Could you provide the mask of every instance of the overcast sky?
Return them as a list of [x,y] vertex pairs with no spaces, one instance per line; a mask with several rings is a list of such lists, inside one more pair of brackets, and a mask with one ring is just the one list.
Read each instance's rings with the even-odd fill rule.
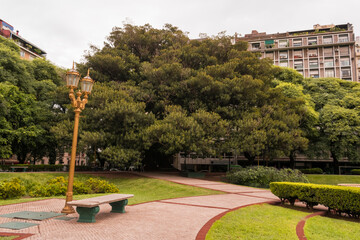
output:
[[353,23],[356,36],[360,36],[360,0],[354,0],[271,0],[254,0],[250,1],[232,0],[184,0],[180,1],[162,0],[147,1],[143,0],[63,0],[59,1],[49,0],[0,0],[0,18],[19,30],[20,35],[47,52],[47,59],[59,66],[67,68],[71,67],[73,60],[80,63],[85,50],[89,49],[90,44],[101,47],[114,26],[121,27],[124,22],[140,25],[148,23],[156,28],[161,28],[165,23],[169,23],[188,33],[190,38],[197,38],[200,33],[206,33],[211,36],[225,30],[228,35],[232,35],[236,32],[243,35],[254,29],[263,32],[271,33],[311,29],[314,24],[336,24]]

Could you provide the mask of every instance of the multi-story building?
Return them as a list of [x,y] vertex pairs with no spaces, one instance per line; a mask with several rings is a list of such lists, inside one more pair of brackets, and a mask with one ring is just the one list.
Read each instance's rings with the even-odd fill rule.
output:
[[235,41],[245,41],[249,42],[248,51],[257,52],[261,54],[261,58],[270,58],[276,66],[289,67],[295,69],[305,77],[311,77],[315,78],[324,77],[334,77],[352,81],[359,81],[358,74],[358,70],[356,62],[355,43],[355,38],[352,23],[337,25],[314,25],[312,29],[306,30],[272,34],[267,34],[264,32],[258,32],[254,29],[251,34],[247,34],[243,37],[237,37],[235,34]]
[[356,38],[355,48],[356,52],[356,56],[357,70],[357,75],[359,83],[360,81],[360,38],[359,36],[357,37]]
[[14,40],[20,48],[20,57],[27,60],[31,60],[35,58],[43,57],[43,59],[46,55],[46,52],[21,36],[19,35],[19,31],[14,32],[14,27],[11,25],[0,19],[0,36],[10,39]]

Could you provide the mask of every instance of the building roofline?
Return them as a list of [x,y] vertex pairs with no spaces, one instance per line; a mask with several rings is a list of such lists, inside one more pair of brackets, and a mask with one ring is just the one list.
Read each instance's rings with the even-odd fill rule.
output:
[[13,39],[15,37],[20,39],[28,44],[29,44],[38,49],[43,53],[41,54],[47,54],[47,53],[36,45],[27,40],[19,35],[18,36],[15,32],[11,31]]

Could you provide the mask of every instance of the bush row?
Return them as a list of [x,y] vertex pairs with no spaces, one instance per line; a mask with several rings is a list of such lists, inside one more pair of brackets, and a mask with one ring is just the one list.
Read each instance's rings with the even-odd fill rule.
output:
[[360,169],[352,169],[351,172],[351,174],[356,175],[360,175]]
[[[36,185],[32,186],[28,185],[29,186],[28,190],[25,186],[28,186],[18,178],[14,178],[10,180],[7,180],[0,182],[0,198],[5,199],[17,198],[28,195],[32,197],[45,197],[65,195],[67,190],[67,182],[63,176],[52,179],[41,185]],[[90,178],[83,182],[75,181],[73,185],[73,195],[82,194],[105,193],[116,193],[120,191],[115,185],[108,182],[108,181],[95,178]]]
[[307,174],[323,174],[323,170],[320,168],[310,168],[308,169],[299,169],[302,173]]
[[287,169],[281,169],[279,170],[275,168],[271,167],[266,167],[260,166],[258,167],[236,168],[226,174],[226,178],[228,182],[236,184],[250,186],[255,187],[268,188],[271,182],[283,182],[281,181],[290,182],[309,182],[305,175],[301,173],[301,172],[297,170]]
[[[1,169],[4,171],[10,171],[12,166],[13,167],[21,166],[26,166],[28,172],[32,172],[49,171],[63,171],[67,169],[68,165],[60,165],[62,164],[54,165],[43,164],[35,165],[22,164],[18,164],[16,165],[0,165],[0,169]],[[93,168],[89,166],[75,166],[75,171],[89,171],[93,170]]]
[[360,188],[337,186],[326,185],[312,184],[301,183],[279,182],[274,182],[270,184],[270,188],[273,194],[279,197],[283,203],[287,200],[293,205],[296,199],[297,200],[307,203],[307,207],[312,207],[321,204],[338,213],[345,213],[351,216],[356,217],[360,217]]

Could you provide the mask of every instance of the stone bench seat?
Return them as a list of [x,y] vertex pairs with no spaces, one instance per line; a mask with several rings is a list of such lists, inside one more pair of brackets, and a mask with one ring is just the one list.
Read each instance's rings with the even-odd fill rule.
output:
[[135,196],[131,194],[113,194],[91,198],[79,200],[71,201],[67,203],[70,206],[76,206],[76,211],[78,212],[79,216],[78,222],[91,222],[91,223],[95,222],[95,215],[100,211],[99,205],[109,203],[112,207],[111,213],[125,213],[125,207],[128,202],[128,198]]

